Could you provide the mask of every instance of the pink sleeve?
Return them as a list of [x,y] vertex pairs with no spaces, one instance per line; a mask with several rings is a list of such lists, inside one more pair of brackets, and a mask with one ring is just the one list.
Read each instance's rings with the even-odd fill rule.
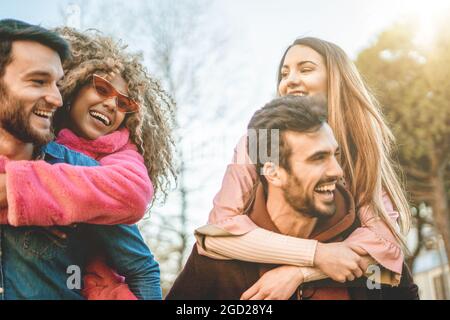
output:
[[[242,214],[246,198],[257,179],[257,173],[255,170],[255,166],[250,164],[248,157],[246,145],[246,136],[243,136],[235,149],[232,164],[228,165],[219,193],[214,197],[214,207],[210,213],[208,223],[213,225],[233,235],[242,235],[257,228],[248,216]],[[346,242],[351,242],[360,246],[365,250],[379,263],[386,268],[399,274],[401,274],[404,257],[401,249],[393,235],[385,224],[374,216],[373,212],[365,207],[358,212],[362,226],[354,231],[346,240]],[[399,213],[395,211],[388,195],[384,192],[383,197],[384,205],[392,220],[396,223]],[[205,254],[200,245],[200,254]]]
[[38,226],[67,225],[79,222],[110,225],[117,224],[132,224],[142,218],[153,194],[153,188],[141,155],[134,150],[128,148],[102,158],[98,167],[85,167],[62,164],[51,165],[43,161],[11,161],[6,165],[7,181],[8,220],[11,225],[18,226],[25,226],[29,225]]
[[[402,274],[402,269],[404,258],[403,252],[393,234],[382,220],[374,215],[374,212],[367,207],[363,207],[358,212],[362,226],[354,231],[344,242],[353,243],[361,247],[382,266],[398,274]],[[393,205],[388,195],[384,192],[383,197],[383,202],[386,210],[395,226],[399,216],[398,212],[394,210]]]
[[234,235],[242,235],[258,227],[247,216],[242,214],[245,204],[252,189],[257,179],[257,173],[247,154],[247,136],[245,135],[240,140],[234,151],[232,163],[228,165],[222,183],[222,187],[214,198],[213,203],[213,208],[209,215],[208,223],[216,226]]

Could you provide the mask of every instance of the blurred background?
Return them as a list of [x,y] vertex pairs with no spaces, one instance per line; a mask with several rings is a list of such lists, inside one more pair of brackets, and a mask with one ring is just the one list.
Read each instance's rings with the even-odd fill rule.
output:
[[206,223],[214,195],[220,188],[223,175],[239,137],[245,133],[247,124],[252,114],[276,95],[276,68],[284,50],[296,37],[315,36],[336,43],[348,53],[380,100],[398,143],[398,159],[402,166],[414,216],[414,224],[408,238],[412,255],[406,260],[413,271],[422,299],[450,299],[450,278],[448,260],[450,253],[450,219],[449,210],[450,176],[449,154],[450,140],[450,2],[443,0],[372,0],[318,0],[314,1],[294,0],[261,1],[251,0],[171,0],[121,1],[111,0],[33,1],[17,0],[0,2],[0,18],[16,18],[50,28],[66,25],[82,30],[94,28],[123,41],[130,51],[141,53],[148,70],[161,81],[177,102],[176,125],[178,180],[166,202],[158,201],[140,225],[147,242],[161,264],[163,290],[167,292],[194,245],[193,229]]

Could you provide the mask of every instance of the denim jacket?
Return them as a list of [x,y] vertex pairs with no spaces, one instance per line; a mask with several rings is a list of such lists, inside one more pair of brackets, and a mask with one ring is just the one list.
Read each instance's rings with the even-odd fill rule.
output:
[[[1,300],[24,299],[83,299],[80,288],[71,289],[69,278],[73,274],[70,267],[75,266],[80,268],[82,277],[83,271],[92,258],[101,254],[106,257],[106,263],[124,277],[131,291],[140,299],[161,299],[160,274],[159,266],[143,239],[136,225],[118,225],[110,226],[81,224],[75,229],[62,227],[67,235],[67,239],[60,239],[47,232],[45,228],[39,227],[14,227],[0,224],[0,296]],[[42,149],[44,160],[52,164],[59,163],[65,163],[81,166],[98,166],[98,162],[80,153],[71,150],[52,141]]]

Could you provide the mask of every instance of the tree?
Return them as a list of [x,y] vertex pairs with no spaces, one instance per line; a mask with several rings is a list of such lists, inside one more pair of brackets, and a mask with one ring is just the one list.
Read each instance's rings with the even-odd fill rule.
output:
[[187,135],[205,122],[218,121],[217,111],[221,109],[219,105],[207,105],[211,102],[209,96],[204,94],[205,84],[201,83],[209,71],[214,68],[216,74],[208,77],[220,75],[221,70],[217,66],[217,61],[223,57],[223,52],[226,41],[222,38],[217,37],[218,32],[214,32],[214,26],[206,27],[205,21],[209,7],[204,0],[178,1],[147,1],[138,8],[141,18],[135,26],[134,34],[141,34],[139,43],[143,44],[147,43],[148,47],[145,53],[148,61],[151,61],[151,68],[159,77],[178,105],[174,115],[176,150],[178,165],[178,187],[171,199],[179,204],[172,214],[166,212],[158,215],[160,225],[156,233],[157,243],[149,236],[149,242],[154,244],[153,249],[162,244],[167,250],[160,253],[160,257],[168,262],[165,266],[171,265],[172,271],[163,275],[163,288],[168,290],[174,278],[182,269],[186,254],[191,247],[190,242],[193,234],[190,219],[190,212],[193,199],[192,195],[196,189],[204,188],[205,181],[198,181],[199,173],[193,166],[185,150],[188,140]]
[[448,50],[450,49],[450,32],[444,28],[439,32],[433,47],[424,50],[414,42],[416,32],[412,23],[402,22],[381,33],[374,44],[360,53],[356,62],[358,67],[374,90],[384,109],[398,142],[398,157],[406,176],[406,185],[415,208],[423,202],[432,208],[434,224],[444,240],[447,256],[450,257],[450,223],[448,207],[449,196],[450,107],[450,74]]

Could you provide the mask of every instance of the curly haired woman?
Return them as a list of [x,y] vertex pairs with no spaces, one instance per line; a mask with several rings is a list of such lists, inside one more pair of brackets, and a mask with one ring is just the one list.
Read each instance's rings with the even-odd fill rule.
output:
[[[67,242],[72,237],[82,238],[89,247],[95,247],[93,260],[86,269],[85,284],[82,294],[89,299],[161,299],[159,267],[143,240],[136,226],[122,225],[135,223],[144,216],[155,192],[161,193],[165,198],[170,181],[173,177],[171,125],[172,101],[156,81],[149,76],[140,61],[140,57],[126,52],[126,47],[110,38],[93,32],[80,33],[68,27],[57,30],[71,45],[73,59],[64,63],[65,77],[60,84],[60,89],[65,105],[56,112],[54,120],[56,139],[42,149],[45,161],[24,161],[6,162],[5,167],[8,195],[8,210],[2,212],[2,222],[17,226],[67,226],[77,223],[85,223],[74,229],[64,228]],[[124,283],[109,266],[126,278]]]

